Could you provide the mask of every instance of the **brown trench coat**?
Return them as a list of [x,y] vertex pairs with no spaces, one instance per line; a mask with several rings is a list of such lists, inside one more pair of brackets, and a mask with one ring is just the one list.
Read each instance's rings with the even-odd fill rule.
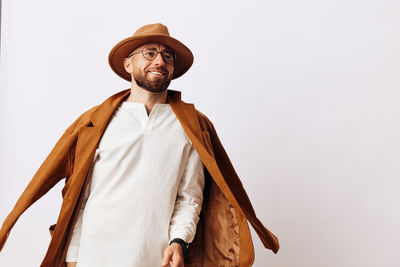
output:
[[[217,135],[215,128],[209,119],[195,108],[193,104],[182,101],[180,91],[168,90],[167,100],[204,164],[205,184],[203,205],[195,237],[192,243],[189,256],[185,263],[185,267],[236,266],[246,267],[251,266],[254,260],[254,250],[247,220],[252,225],[265,247],[276,253],[280,249],[277,237],[264,227],[256,216],[251,203]],[[62,179],[66,178],[64,187],[62,191],[63,201],[59,216],[56,224],[50,226],[51,240],[46,254],[41,264],[42,267],[58,267],[65,266],[65,259],[68,246],[87,182],[87,174],[92,162],[94,153],[113,112],[118,105],[129,96],[131,89],[126,89],[111,96],[100,105],[94,107],[84,113],[68,127],[32,179],[5,220],[0,231],[0,251],[4,245],[12,228],[22,213],[47,192]]]

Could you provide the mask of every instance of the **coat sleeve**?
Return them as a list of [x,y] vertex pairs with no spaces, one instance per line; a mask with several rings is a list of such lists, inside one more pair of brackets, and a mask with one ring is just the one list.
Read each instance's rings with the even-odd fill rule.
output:
[[212,123],[207,119],[209,126],[210,136],[214,152],[214,154],[217,164],[221,171],[225,180],[238,202],[248,220],[251,224],[260,238],[265,248],[271,249],[275,254],[279,249],[279,245],[278,238],[264,226],[261,222],[256,216],[255,212],[248,196],[222,144]]
[[1,251],[6,242],[12,228],[23,212],[44,195],[55,185],[62,179],[70,175],[70,171],[72,167],[72,154],[71,149],[74,143],[73,132],[74,127],[78,123],[81,116],[72,124],[68,128],[57,142],[49,154],[31,180],[28,184],[11,211],[4,221],[0,230],[0,251]]

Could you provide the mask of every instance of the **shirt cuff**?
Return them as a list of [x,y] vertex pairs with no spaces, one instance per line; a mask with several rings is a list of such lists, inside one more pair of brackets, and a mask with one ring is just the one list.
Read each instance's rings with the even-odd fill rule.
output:
[[181,239],[187,243],[189,243],[188,241],[189,239],[187,235],[173,235],[175,236],[171,236],[170,241],[169,239],[168,244],[173,240],[177,238]]

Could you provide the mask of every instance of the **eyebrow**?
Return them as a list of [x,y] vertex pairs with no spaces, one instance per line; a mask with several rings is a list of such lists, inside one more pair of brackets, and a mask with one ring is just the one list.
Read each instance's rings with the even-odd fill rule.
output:
[[156,50],[158,49],[154,46],[146,46],[143,48],[152,50]]

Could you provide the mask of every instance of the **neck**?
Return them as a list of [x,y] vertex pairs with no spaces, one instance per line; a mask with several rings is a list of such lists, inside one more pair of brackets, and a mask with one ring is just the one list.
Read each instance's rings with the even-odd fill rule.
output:
[[151,92],[138,86],[134,86],[132,85],[130,94],[128,98],[125,100],[128,102],[136,102],[143,103],[147,109],[148,115],[156,103],[160,103],[162,104],[167,103],[167,90],[165,90],[161,92]]

